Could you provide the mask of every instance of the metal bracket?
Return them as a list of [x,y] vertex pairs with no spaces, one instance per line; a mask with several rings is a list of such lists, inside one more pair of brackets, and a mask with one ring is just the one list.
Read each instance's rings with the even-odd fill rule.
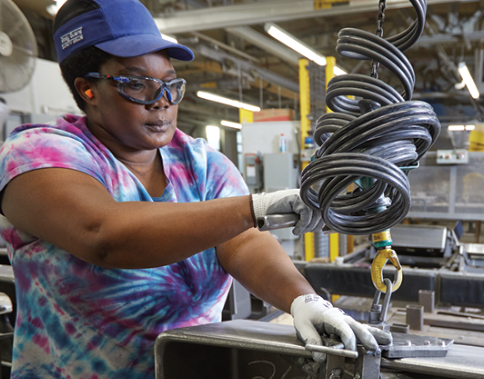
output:
[[358,358],[353,359],[335,355],[327,355],[325,377],[327,379],[343,379],[343,377],[347,377],[347,373],[353,371],[353,379],[379,379],[381,358],[381,354],[371,351],[366,350],[363,346],[358,346],[357,350],[358,352]]
[[384,278],[384,283],[387,289],[382,304],[379,304],[380,299],[381,295],[381,291],[377,289],[375,293],[371,308],[369,315],[369,324],[384,324],[389,306],[392,292],[392,283],[390,279]]

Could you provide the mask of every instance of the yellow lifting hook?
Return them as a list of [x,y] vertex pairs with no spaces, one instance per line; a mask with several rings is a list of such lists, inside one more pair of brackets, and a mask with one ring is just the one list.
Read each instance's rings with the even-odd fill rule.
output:
[[383,280],[383,268],[389,259],[396,268],[395,279],[392,288],[392,292],[396,291],[400,287],[403,277],[402,268],[397,255],[395,251],[386,247],[385,249],[378,250],[376,256],[373,261],[371,267],[371,276],[374,286],[380,291],[386,293],[386,286]]

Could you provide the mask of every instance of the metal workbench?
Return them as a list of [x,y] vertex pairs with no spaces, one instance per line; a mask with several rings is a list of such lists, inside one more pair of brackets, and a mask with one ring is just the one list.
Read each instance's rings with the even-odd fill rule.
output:
[[[165,332],[159,335],[155,343],[156,379],[173,379],[177,378],[204,379],[222,378],[231,379],[277,379],[282,378],[286,379],[307,378],[307,375],[290,363],[289,357],[311,358],[311,354],[297,338],[293,326],[246,320],[236,320],[227,322],[177,329]],[[405,372],[411,379],[413,374],[424,374],[428,378],[484,378],[484,348],[461,345],[449,345],[446,357],[426,358],[381,359],[382,372]]]

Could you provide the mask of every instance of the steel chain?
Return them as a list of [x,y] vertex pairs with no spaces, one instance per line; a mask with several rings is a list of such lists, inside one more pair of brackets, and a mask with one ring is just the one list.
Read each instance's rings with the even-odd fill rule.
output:
[[[379,11],[377,21],[377,26],[376,35],[380,37],[381,38],[383,38],[383,24],[385,20],[385,18],[386,0],[380,0],[379,3]],[[374,61],[372,61],[372,68],[371,77],[378,79],[378,73],[377,71],[379,67],[379,63]]]

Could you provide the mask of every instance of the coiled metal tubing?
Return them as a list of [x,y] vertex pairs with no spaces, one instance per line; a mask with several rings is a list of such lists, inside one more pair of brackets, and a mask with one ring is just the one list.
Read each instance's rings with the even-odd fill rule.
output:
[[[320,211],[328,229],[345,234],[361,235],[381,232],[402,221],[410,209],[410,189],[407,176],[409,167],[416,167],[419,160],[436,140],[440,132],[440,124],[431,106],[422,101],[411,101],[415,80],[415,75],[411,64],[402,52],[412,46],[423,32],[426,10],[426,0],[410,0],[418,17],[404,32],[386,39],[368,32],[352,28],[341,29],[335,50],[340,54],[353,59],[372,60],[387,67],[399,80],[403,88],[401,93],[378,78],[357,74],[348,74],[335,77],[328,84],[326,103],[333,113],[324,114],[317,122],[313,138],[318,146],[314,159],[303,171],[301,177],[301,197],[307,205]],[[346,192],[347,187],[356,181],[359,185],[353,192]],[[347,98],[355,95],[359,100]],[[366,185],[361,185],[361,180],[366,180]]]

